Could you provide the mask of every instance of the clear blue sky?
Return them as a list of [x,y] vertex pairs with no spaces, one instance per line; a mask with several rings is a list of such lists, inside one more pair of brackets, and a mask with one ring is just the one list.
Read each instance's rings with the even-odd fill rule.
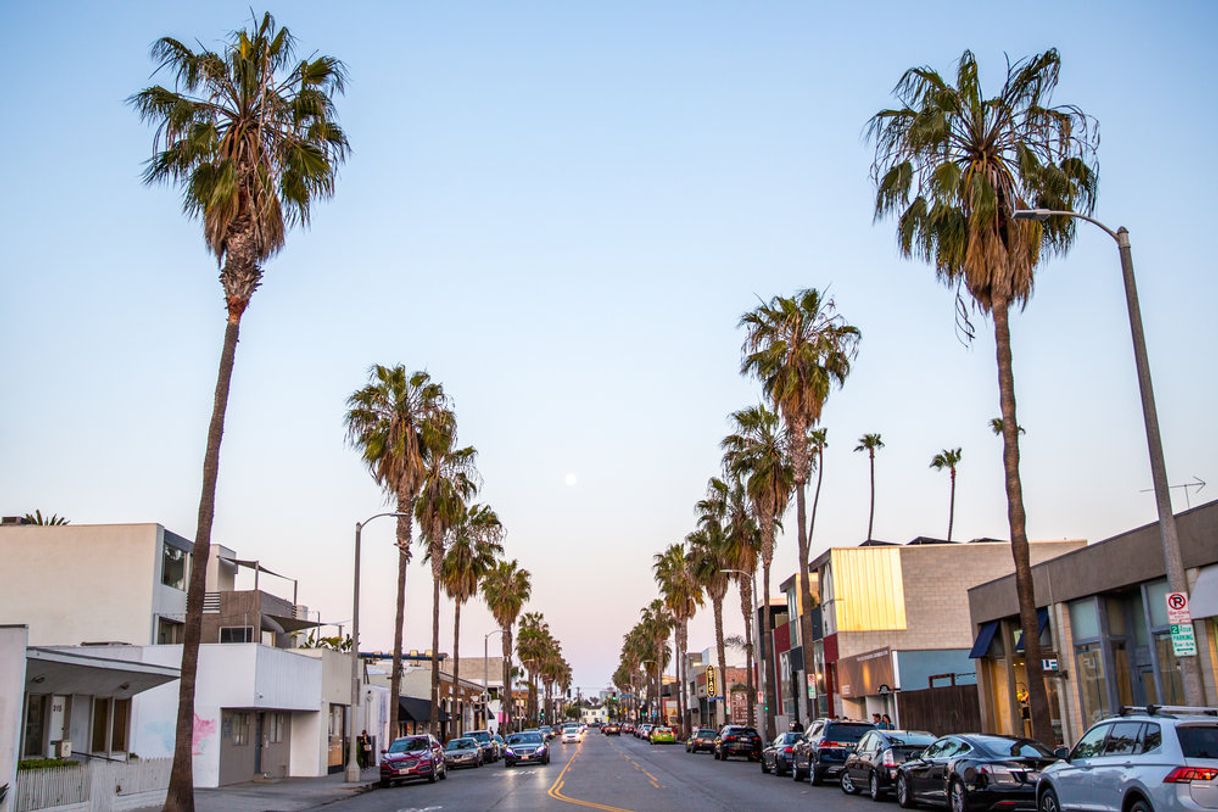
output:
[[[1218,8],[1208,3],[1090,5],[1086,3],[909,4],[456,2],[363,4],[275,3],[271,9],[307,49],[341,56],[352,75],[340,112],[355,149],[333,199],[273,262],[244,322],[223,450],[215,540],[302,579],[302,600],[334,619],[348,619],[351,527],[383,501],[341,433],[343,403],[373,361],[428,369],[455,398],[464,440],[479,447],[484,494],[509,526],[508,550],[535,574],[533,609],[545,612],[585,687],[605,683],[623,634],[652,595],[650,556],[691,529],[693,503],[716,466],[727,413],[756,399],[756,386],[738,377],[739,315],[761,296],[827,286],[864,336],[854,375],[825,412],[831,441],[816,548],[860,542],[867,526],[866,458],[850,451],[860,433],[882,432],[875,536],[898,541],[946,532],[947,478],[926,467],[939,448],[962,445],[956,537],[1006,536],[999,444],[985,424],[999,409],[989,325],[969,350],[955,339],[951,296],[924,266],[898,258],[891,223],[873,225],[864,120],[885,105],[902,69],[925,62],[945,70],[970,46],[992,88],[1004,60],[1056,45],[1065,59],[1058,101],[1079,104],[1102,123],[1100,219],[1131,228],[1171,477],[1218,480],[1213,357],[1218,331],[1212,233],[1218,54],[1212,45]],[[123,101],[150,80],[149,43],[162,34],[212,43],[248,19],[248,3],[4,4],[0,6],[0,45],[10,66],[0,163],[0,363],[0,512],[57,511],[79,523],[153,521],[193,535],[204,437],[224,322],[216,268],[172,190],[143,188],[138,175],[153,138]],[[1082,229],[1075,252],[1043,269],[1033,302],[1013,326],[1029,529],[1034,538],[1099,538],[1154,518],[1128,330],[1114,245],[1098,231]],[[368,530],[365,646],[388,646],[392,623],[391,526]],[[428,646],[430,580],[415,566],[409,584],[408,647]],[[466,612],[464,653],[479,656],[489,618],[478,608]],[[781,544],[774,584],[794,570],[793,540]],[[691,647],[712,643],[705,616],[693,624]],[[733,595],[729,631],[741,625]]]

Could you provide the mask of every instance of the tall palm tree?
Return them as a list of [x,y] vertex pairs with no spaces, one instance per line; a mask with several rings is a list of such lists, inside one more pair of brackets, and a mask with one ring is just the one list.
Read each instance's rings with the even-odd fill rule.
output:
[[443,581],[442,567],[447,536],[460,519],[466,503],[476,492],[478,487],[475,466],[476,452],[474,447],[458,447],[456,420],[450,409],[444,413],[445,419],[433,421],[423,427],[422,440],[425,451],[425,469],[415,505],[415,514],[423,531],[421,541],[426,544],[426,552],[431,564],[433,582],[430,729],[434,732],[439,731],[440,694],[439,623],[440,594]]
[[817,481],[814,493],[813,503],[808,533],[810,544],[814,531],[824,470],[824,452],[827,445],[827,427],[823,427],[809,432],[808,441],[812,465],[817,469]]
[[192,736],[202,610],[214,512],[221,442],[241,319],[262,277],[264,263],[284,246],[286,231],[293,225],[308,225],[314,201],[333,195],[337,170],[349,151],[346,135],[336,122],[334,98],[344,90],[345,68],[336,58],[317,54],[297,61],[291,33],[266,14],[245,30],[234,32],[218,51],[194,50],[175,38],[163,37],[153,45],[152,56],[173,78],[173,88],[153,84],[128,99],[143,121],[156,125],[154,152],[144,171],[145,183],[172,183],[182,189],[185,214],[202,219],[206,247],[217,259],[228,313],[207,439],[185,619],[174,762],[165,809],[193,810]]
[[788,443],[780,418],[762,404],[733,413],[734,432],[722,441],[725,468],[733,475],[744,478],[746,492],[761,533],[761,557],[763,573],[762,651],[766,672],[766,741],[776,738],[776,671],[772,640],[772,620],[769,608],[771,597],[771,570],[775,549],[776,530],[788,506],[794,486],[794,476],[788,453]]
[[396,537],[398,557],[393,656],[390,686],[390,736],[399,734],[399,708],[396,698],[399,694],[402,672],[401,654],[404,632],[406,576],[411,554],[413,507],[425,473],[425,451],[422,440],[424,426],[445,421],[448,404],[442,386],[421,370],[409,374],[403,365],[388,367],[376,365],[369,370],[369,383],[347,398],[348,411],[345,419],[348,442],[359,450],[373,477],[397,506]]
[[[1074,219],[1054,216],[1043,223],[1014,220],[1012,212],[1025,207],[1091,213],[1096,199],[1098,128],[1076,105],[1052,105],[1061,66],[1059,54],[1054,48],[1007,65],[1006,75],[995,96],[984,95],[975,56],[965,50],[952,77],[946,78],[929,66],[907,69],[894,90],[898,106],[878,112],[869,122],[868,136],[876,144],[872,173],[876,188],[874,217],[896,216],[901,254],[931,262],[939,279],[993,320],[1003,434],[1008,517],[1028,675],[1033,735],[1048,740],[1053,734],[1043,677],[1019,465],[1019,445],[1009,319],[1011,306],[1024,307],[1032,295],[1036,268],[1046,256],[1067,253],[1075,237]],[[967,307],[958,307],[967,329]]]
[[728,512],[725,539],[725,559],[728,569],[732,570],[741,600],[741,608],[745,631],[746,687],[749,693],[748,710],[748,724],[755,725],[755,699],[756,695],[753,671],[754,665],[753,613],[754,607],[752,584],[758,561],[761,544],[761,534],[755,519],[750,513],[744,485],[739,479],[734,478],[729,482],[728,501]]
[[518,638],[516,642],[517,654],[523,666],[528,672],[528,689],[529,693],[527,713],[533,725],[538,722],[538,678],[549,647],[550,632],[542,614],[538,612],[525,613],[521,618]]
[[35,509],[34,513],[26,513],[22,518],[23,523],[28,525],[43,526],[62,526],[67,525],[71,522],[67,518],[54,513],[44,516],[39,509]]
[[501,561],[482,578],[482,596],[502,631],[501,638],[503,665],[503,695],[500,700],[504,715],[503,730],[511,730],[513,698],[512,689],[512,663],[514,650],[512,628],[524,605],[531,596],[531,574],[527,570],[520,568],[517,560]]
[[723,601],[730,583],[729,576],[723,571],[729,567],[726,552],[727,486],[720,478],[711,478],[708,482],[707,495],[694,506],[699,527],[685,538],[690,547],[692,568],[695,579],[705,590],[711,601],[715,632],[717,661],[721,684],[725,673],[726,655],[723,622]]
[[741,372],[755,377],[761,382],[764,394],[784,420],[795,486],[802,612],[799,619],[800,639],[806,658],[809,654],[812,640],[810,581],[806,572],[810,559],[810,545],[806,511],[806,487],[813,461],[808,435],[820,420],[824,405],[834,385],[844,385],[860,340],[860,331],[840,317],[833,301],[814,289],[805,289],[790,297],[774,297],[743,316],[739,324],[746,329]]
[[[460,634],[462,605],[476,595],[483,578],[496,566],[497,558],[504,551],[501,542],[504,532],[496,513],[486,504],[474,504],[465,509],[451,534],[451,539],[442,564],[442,575],[445,591],[454,603],[453,679],[450,690],[450,704],[455,710],[458,706],[457,689],[460,678]],[[463,714],[457,714],[457,736],[463,735]]]
[[688,624],[703,601],[703,589],[692,573],[690,553],[682,542],[669,545],[663,552],[654,556],[653,573],[666,605],[674,620],[677,683],[683,688],[678,693],[678,714],[682,730],[686,722],[685,691],[687,676],[685,672],[685,656],[688,646]]
[[954,499],[955,495],[957,467],[962,457],[962,448],[945,449],[935,455],[931,460],[930,467],[936,470],[941,471],[945,469],[949,470],[950,476],[950,487],[949,520],[947,535],[947,541],[952,541],[952,536],[954,520]]
[[871,542],[873,534],[873,525],[875,501],[875,452],[885,446],[879,433],[865,434],[860,438],[854,452],[866,451],[869,457],[870,473],[870,503],[868,527],[866,540]]
[[[992,432],[995,436],[1003,437],[1004,433],[1004,420],[1000,417],[990,418],[989,425]],[[1027,433],[1021,425],[1017,429],[1017,434],[1022,435]]]
[[672,626],[672,617],[663,601],[657,598],[642,610],[639,626],[644,644],[644,649],[648,655],[645,659],[650,661],[651,668],[647,671],[649,680],[654,673],[653,685],[657,720],[663,722],[662,673],[668,662],[669,651],[666,642]]

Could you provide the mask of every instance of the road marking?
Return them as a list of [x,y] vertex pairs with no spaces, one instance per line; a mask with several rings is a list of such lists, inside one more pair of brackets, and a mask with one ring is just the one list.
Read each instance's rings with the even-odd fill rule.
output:
[[548,796],[557,800],[567,803],[583,807],[601,810],[605,812],[633,812],[626,809],[573,798],[562,793],[562,789],[565,783],[565,776],[575,759],[579,754],[577,750],[568,760],[557,778],[547,791]]

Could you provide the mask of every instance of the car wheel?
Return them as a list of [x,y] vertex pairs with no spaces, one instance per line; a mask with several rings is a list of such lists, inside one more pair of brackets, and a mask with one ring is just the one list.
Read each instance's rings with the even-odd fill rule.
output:
[[761,770],[763,774],[768,774],[769,770],[765,761],[764,756],[760,762]]
[[1127,812],[1153,812],[1153,809],[1149,803],[1141,798],[1137,798],[1129,808]]
[[874,770],[871,770],[869,778],[869,784],[868,788],[869,792],[869,796],[872,800],[877,802],[882,800],[882,793],[880,789],[878,776]]
[[916,802],[913,798],[906,776],[899,772],[896,787],[896,792],[898,804],[903,808],[912,808],[916,807]]
[[950,809],[954,812],[965,812],[968,808],[968,802],[967,791],[963,784],[957,780],[953,780],[949,789],[949,795]]
[[840,781],[840,787],[843,793],[850,795],[858,794],[859,790],[853,783],[848,770],[843,769]]
[[1038,801],[1038,808],[1039,812],[1060,812],[1060,805],[1055,792],[1050,786],[1043,791]]
[[797,763],[793,763],[792,767],[792,771],[793,781],[800,782],[804,779],[801,771]]
[[440,780],[446,780],[447,776],[447,767],[445,766],[440,772],[439,776]]
[[512,765],[511,762],[505,760],[504,764],[504,768],[507,769],[511,768]]
[[823,774],[817,768],[814,762],[809,765],[809,777],[810,783],[814,786],[820,786],[823,782]]
[[774,768],[774,774],[780,777],[787,775],[787,770],[784,766],[784,762],[776,758]]
[[428,777],[428,782],[434,784],[437,780],[437,775],[434,767],[432,771]]

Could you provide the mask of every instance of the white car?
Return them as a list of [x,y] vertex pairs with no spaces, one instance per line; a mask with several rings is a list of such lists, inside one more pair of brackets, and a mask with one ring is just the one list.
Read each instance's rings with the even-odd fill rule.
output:
[[561,736],[561,742],[565,744],[568,743],[580,743],[583,739],[583,734],[578,726],[571,725],[563,728]]

